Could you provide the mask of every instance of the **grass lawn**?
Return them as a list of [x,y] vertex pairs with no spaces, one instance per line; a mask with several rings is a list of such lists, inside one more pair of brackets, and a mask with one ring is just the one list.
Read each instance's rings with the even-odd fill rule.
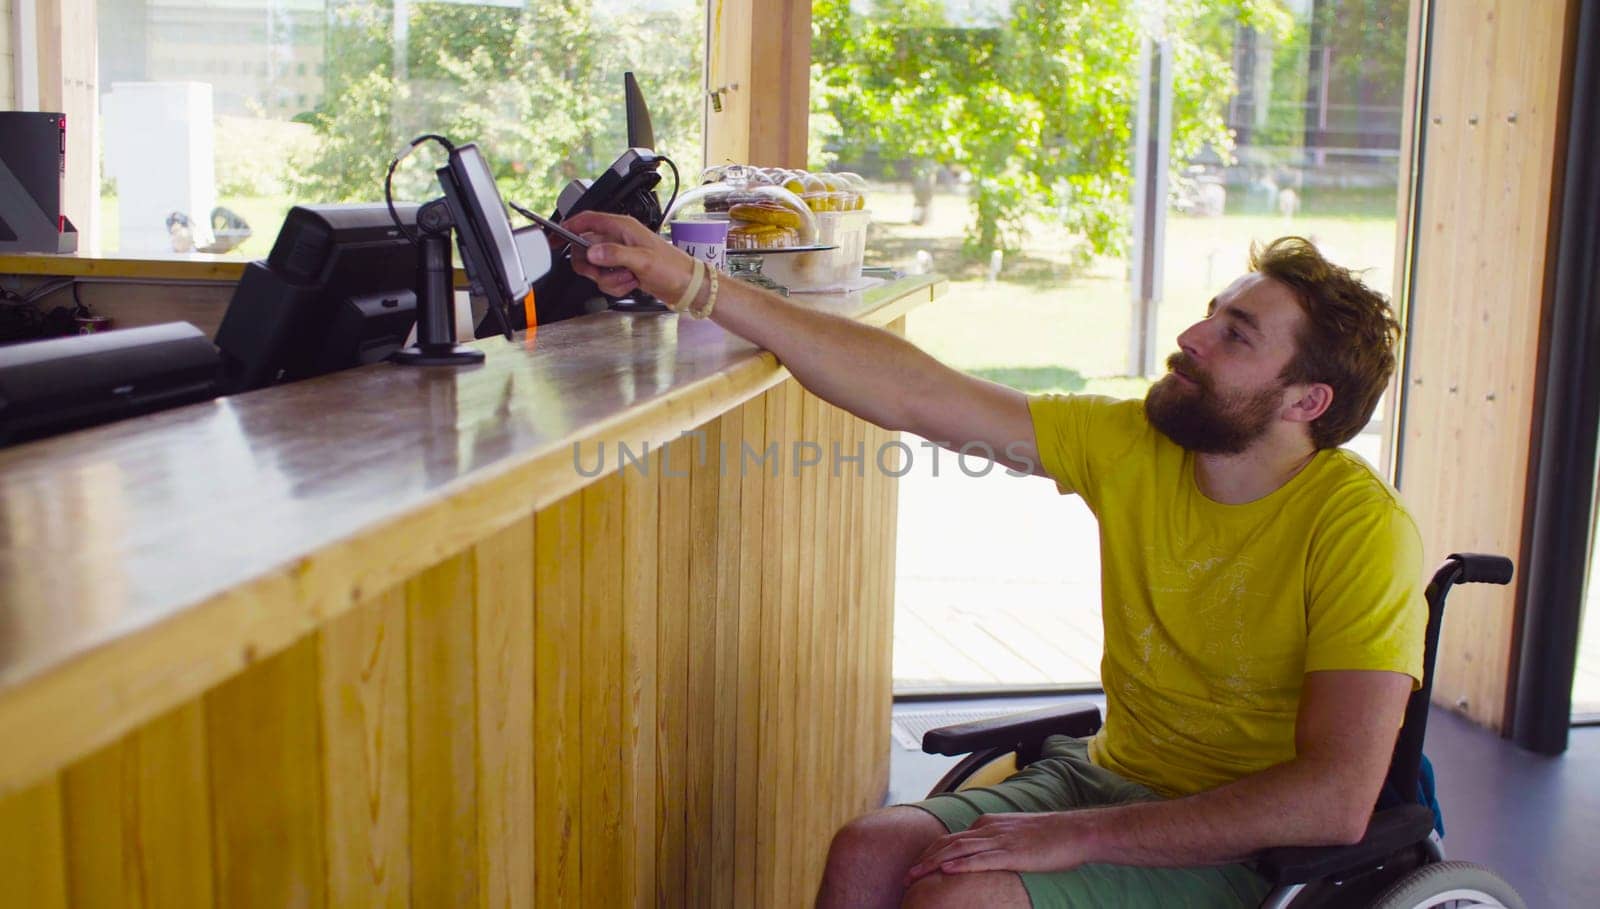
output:
[[[1086,273],[1071,273],[1065,265],[1072,240],[1057,226],[1039,224],[1022,251],[1006,260],[996,281],[987,280],[987,260],[971,261],[961,255],[961,236],[970,211],[960,195],[937,196],[929,225],[912,225],[910,190],[884,186],[868,197],[875,218],[867,255],[869,262],[911,269],[920,249],[930,254],[933,270],[951,278],[949,293],[933,305],[915,311],[907,322],[911,340],[953,366],[1029,391],[1085,390],[1122,396],[1143,394],[1145,380],[1127,377],[1132,306],[1125,260],[1096,260]],[[1203,316],[1208,299],[1245,270],[1250,243],[1296,233],[1316,241],[1334,262],[1368,270],[1367,281],[1385,293],[1390,291],[1395,229],[1392,197],[1368,195],[1355,199],[1337,196],[1311,200],[1297,217],[1237,213],[1211,219],[1173,214],[1167,224],[1163,299],[1158,311],[1160,358],[1175,347],[1176,334]]]

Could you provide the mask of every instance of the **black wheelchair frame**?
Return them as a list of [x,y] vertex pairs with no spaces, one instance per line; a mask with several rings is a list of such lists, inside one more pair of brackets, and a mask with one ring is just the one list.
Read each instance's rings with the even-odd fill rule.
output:
[[[1264,850],[1253,857],[1254,866],[1275,888],[1261,905],[1266,909],[1309,909],[1321,906],[1493,906],[1522,909],[1522,902],[1510,885],[1480,866],[1457,862],[1445,862],[1432,809],[1421,801],[1420,770],[1444,603],[1451,586],[1467,583],[1509,584],[1513,575],[1512,561],[1500,555],[1451,554],[1434,574],[1424,593],[1428,606],[1423,685],[1410,695],[1380,799],[1363,838],[1355,844],[1326,847],[1281,847]],[[1017,769],[1038,759],[1044,740],[1051,735],[1090,736],[1099,730],[1102,718],[1096,705],[1067,704],[927,731],[921,745],[926,753],[964,757],[932,789],[929,795],[957,790],[971,776],[993,762],[1014,754]]]

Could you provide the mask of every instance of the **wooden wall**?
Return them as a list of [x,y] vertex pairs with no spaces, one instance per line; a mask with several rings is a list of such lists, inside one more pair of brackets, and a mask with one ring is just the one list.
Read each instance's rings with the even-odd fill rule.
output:
[[708,163],[749,163],[765,166],[806,167],[809,122],[811,17],[809,0],[710,0],[707,58],[707,90],[737,85],[722,95],[722,112],[707,108],[706,157]]
[[[1460,549],[1503,553],[1520,560],[1531,433],[1537,404],[1535,383],[1556,179],[1564,146],[1563,89],[1573,3],[1564,1],[1476,0],[1469,2],[1434,2],[1425,119],[1414,123],[1415,141],[1423,142],[1411,305],[1410,368],[1404,403],[1400,487],[1418,520],[1431,562]],[[1441,642],[1434,698],[1493,728],[1505,726],[1514,642],[1516,589],[1474,586],[1453,592]]]
[[[130,328],[176,321],[186,321],[201,329],[208,336],[214,336],[234,292],[235,284],[218,282],[125,282],[114,280],[79,281],[78,297],[93,314],[112,318],[114,328]],[[44,284],[59,281],[57,277],[7,276],[0,274],[0,286],[25,294]],[[65,288],[41,300],[40,304],[46,311],[57,306],[73,306],[72,290]]]
[[36,0],[39,110],[65,112],[68,132],[67,169],[62,209],[80,230],[80,247],[90,249],[97,230],[100,173],[99,156],[97,22],[95,0]]
[[[893,436],[827,405],[788,380],[651,454],[646,471],[627,466],[377,595],[276,655],[0,804],[0,875],[9,905],[91,906],[777,906],[810,904],[832,831],[846,819],[879,804],[887,786],[896,485],[873,461]],[[778,473],[736,460],[743,444],[762,452],[774,441],[786,447]],[[795,471],[791,442],[817,441],[825,455],[819,466]],[[832,443],[847,455],[861,445],[866,463],[832,471]]]
[[15,50],[14,46],[16,41],[13,5],[13,0],[0,0],[0,110],[17,110],[18,100],[14,95],[15,71]]

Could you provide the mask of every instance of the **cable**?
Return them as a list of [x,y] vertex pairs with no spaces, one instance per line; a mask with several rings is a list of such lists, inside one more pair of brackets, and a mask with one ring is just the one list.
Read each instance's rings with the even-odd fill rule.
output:
[[663,210],[663,221],[671,211],[678,195],[681,185],[681,178],[678,170],[674,162],[669,158],[663,155],[658,157],[663,161],[671,168],[674,175],[674,188],[666,206]]
[[80,317],[91,316],[93,315],[92,311],[82,302],[79,290],[79,281],[73,280],[71,287],[72,295],[76,306],[75,315]]
[[[39,285],[26,294],[20,294],[0,287],[0,344],[8,344],[48,337],[71,334],[74,326],[73,318],[88,311],[77,298],[77,279],[68,277]],[[79,310],[75,312],[64,306],[52,308],[48,312],[39,303],[50,295],[71,288]]]
[[408,240],[413,246],[418,244],[418,237],[401,222],[394,204],[392,194],[392,177],[399,163],[419,145],[428,141],[435,141],[444,147],[448,153],[454,153],[455,147],[446,137],[436,134],[424,134],[411,139],[408,146],[392,159],[388,167],[384,182],[385,202],[394,225]]
[[76,298],[76,282],[73,278],[67,277],[52,283],[41,285],[21,299],[23,303],[35,305],[41,300],[55,293],[65,289],[72,288]]

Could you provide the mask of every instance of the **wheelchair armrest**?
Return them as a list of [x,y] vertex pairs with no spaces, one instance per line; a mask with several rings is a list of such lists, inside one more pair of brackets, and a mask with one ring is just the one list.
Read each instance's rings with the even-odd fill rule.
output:
[[1097,732],[1101,725],[1099,708],[1095,704],[1070,703],[1025,712],[938,728],[925,733],[922,742],[922,750],[927,753],[954,756],[992,747],[1016,748],[1024,743],[1036,745],[1051,735],[1089,736]]
[[1276,886],[1303,883],[1319,878],[1334,877],[1380,861],[1405,847],[1427,839],[1434,825],[1434,816],[1428,807],[1418,804],[1408,804],[1375,812],[1363,838],[1355,844],[1323,847],[1281,847],[1264,850],[1256,855],[1255,862],[1258,871]]

